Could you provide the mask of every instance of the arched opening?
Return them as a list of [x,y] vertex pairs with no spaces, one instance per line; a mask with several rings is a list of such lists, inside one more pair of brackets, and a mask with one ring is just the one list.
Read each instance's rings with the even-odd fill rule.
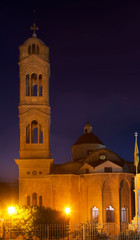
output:
[[[102,212],[103,216],[102,214],[103,222],[106,222],[107,221],[107,217],[106,208],[107,210],[108,206],[112,206],[112,205],[114,201],[114,197],[116,193],[116,191],[114,187],[113,181],[114,180],[108,177],[104,182],[103,184],[102,195],[102,202],[103,200],[102,209],[103,209]],[[110,209],[109,207],[108,211]]]
[[39,196],[39,206],[42,207],[42,196]]
[[95,205],[92,209],[92,219],[94,222],[98,222],[99,214],[99,210]]
[[32,54],[35,54],[36,53],[35,48],[35,44],[32,44]]
[[30,196],[27,196],[27,206],[30,206]]
[[35,120],[34,119],[31,123],[31,135],[32,143],[38,143],[38,122]]
[[33,120],[30,125],[29,123],[26,127],[26,143],[29,144],[29,143],[36,144],[43,144],[43,129],[41,125],[42,124],[40,124],[35,120]]
[[106,208],[106,222],[114,222],[114,208],[112,206],[108,206],[110,207]]
[[122,207],[122,222],[127,222],[127,209],[124,207]]
[[120,184],[120,221],[122,221],[122,223],[125,219],[126,217],[126,222],[127,220],[129,223],[130,218],[130,214],[129,216],[130,212],[128,207],[129,205],[131,200],[129,186],[127,181],[126,180],[122,180]]
[[31,54],[31,46],[29,44],[28,50],[28,54]]
[[35,193],[33,193],[32,198],[32,206],[37,206],[37,194]]
[[43,84],[42,75],[41,73],[38,77],[36,73],[32,73],[30,77],[28,73],[26,76],[26,96],[43,96]]
[[41,125],[39,123],[39,143],[43,143],[43,131]]
[[33,73],[31,76],[31,85],[32,91],[31,92],[31,96],[37,96],[37,74]]
[[42,96],[43,95],[43,91],[42,80],[42,75],[40,73],[39,78],[39,96]]
[[27,74],[26,77],[26,96],[30,96],[30,87],[29,78],[29,74]]

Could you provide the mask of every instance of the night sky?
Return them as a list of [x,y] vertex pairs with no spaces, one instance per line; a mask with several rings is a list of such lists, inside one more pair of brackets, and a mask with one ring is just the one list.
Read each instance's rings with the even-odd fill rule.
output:
[[0,124],[0,180],[14,179],[18,178],[18,168],[14,161],[18,157],[19,145],[19,132],[18,115],[19,93],[19,71],[18,66],[19,54],[18,47],[28,38],[32,36],[30,28],[33,22],[33,9],[36,9],[36,23],[39,27],[38,36],[44,43],[50,47],[50,62],[51,66],[50,89],[51,121],[51,150],[55,163],[63,163],[71,159],[71,146],[75,143],[79,136],[83,134],[83,128],[87,121],[93,126],[93,133],[98,136],[105,145],[126,160],[133,161],[134,143],[134,132],[139,131],[138,143],[140,147],[140,2],[131,1],[131,5],[128,1],[80,1],[74,0],[56,1],[19,1],[19,4],[6,1],[0,5],[0,66],[0,107],[1,111]]

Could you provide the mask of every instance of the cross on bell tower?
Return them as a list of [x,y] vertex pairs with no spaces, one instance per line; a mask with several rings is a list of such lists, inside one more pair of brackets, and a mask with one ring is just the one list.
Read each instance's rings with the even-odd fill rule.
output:
[[37,24],[35,23],[32,24],[34,25],[30,27],[31,31],[32,29],[33,31],[32,37],[37,37],[36,30],[39,30],[39,27],[35,25]]

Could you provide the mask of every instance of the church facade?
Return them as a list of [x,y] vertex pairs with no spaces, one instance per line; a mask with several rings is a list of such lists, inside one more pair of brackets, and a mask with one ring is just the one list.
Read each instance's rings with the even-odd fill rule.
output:
[[19,114],[20,144],[19,159],[15,160],[19,168],[19,204],[26,206],[43,206],[62,211],[68,206],[71,210],[70,219],[72,224],[78,224],[93,220],[100,223],[107,222],[130,222],[134,215],[134,203],[133,182],[135,169],[133,164],[126,161],[106,147],[98,137],[93,134],[92,127],[88,122],[85,126],[83,133],[78,139],[72,147],[72,152],[73,160],[64,164],[55,164],[50,153],[50,120],[49,89],[50,66],[49,59],[49,48],[36,36],[34,24],[34,31],[33,36],[25,41],[19,48],[20,53],[19,60],[20,93]]

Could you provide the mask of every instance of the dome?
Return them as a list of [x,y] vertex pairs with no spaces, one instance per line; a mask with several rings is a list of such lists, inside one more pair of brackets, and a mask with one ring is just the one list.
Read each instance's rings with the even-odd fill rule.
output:
[[91,144],[99,144],[103,145],[103,144],[99,138],[95,135],[92,133],[92,127],[89,122],[87,122],[84,128],[84,134],[80,136],[74,145],[85,144],[83,143],[88,144],[88,143]]
[[105,146],[102,142],[97,136],[92,133],[92,126],[88,123],[87,123],[84,128],[84,134],[80,136],[73,146],[72,147],[72,152],[73,160],[75,161],[84,159],[90,154],[94,151],[99,150],[97,149],[105,148]]
[[32,43],[33,42],[40,43],[42,45],[46,46],[44,42],[39,38],[35,37],[31,37],[31,38],[26,39],[23,45],[26,45],[31,42]]
[[27,58],[28,57],[32,56],[36,56],[40,58],[45,60],[45,61],[49,62],[49,50],[48,46],[47,46],[38,38],[36,37],[32,37],[25,40],[24,44],[19,47],[20,55],[20,61]]
[[99,144],[103,145],[102,141],[95,135],[91,132],[89,133],[85,133],[79,137],[77,141],[76,141],[74,145],[85,144],[83,143],[88,144],[86,143],[93,144]]

